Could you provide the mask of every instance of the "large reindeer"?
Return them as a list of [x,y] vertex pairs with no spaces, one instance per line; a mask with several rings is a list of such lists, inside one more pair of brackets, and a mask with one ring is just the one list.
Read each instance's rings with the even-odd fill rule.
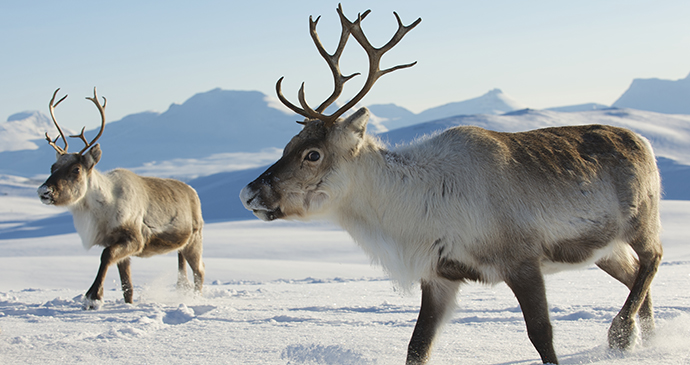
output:
[[[101,157],[100,145],[95,143],[104,132],[106,99],[100,105],[94,87],[94,97],[86,97],[98,107],[101,118],[100,130],[94,139],[87,143],[83,128],[80,135],[70,137],[80,138],[86,146],[77,153],[67,153],[68,143],[55,117],[54,110],[67,96],[54,103],[59,88],[54,93],[49,105],[50,114],[59,134],[55,139],[51,139],[46,132],[46,139],[57,152],[57,161],[51,166],[51,175],[37,191],[42,203],[66,207],[72,213],[75,226],[86,250],[95,245],[104,247],[98,272],[95,281],[85,295],[85,309],[97,309],[102,303],[104,281],[108,267],[117,263],[125,302],[132,303],[133,291],[130,268],[130,256],[146,257],[178,250],[178,289],[190,288],[185,265],[187,261],[193,272],[195,292],[201,294],[204,277],[204,265],[202,261],[202,234],[203,222],[200,201],[194,189],[178,180],[139,176],[125,169],[115,169],[103,175],[94,168]],[[64,140],[64,148],[56,144],[59,138]]]
[[[408,349],[407,364],[426,363],[434,337],[452,310],[460,283],[471,281],[490,283],[504,282],[512,289],[522,309],[528,335],[544,363],[558,363],[553,344],[543,274],[593,263],[631,289],[628,298],[609,329],[608,340],[611,348],[626,349],[634,342],[635,318],[639,313],[643,335],[649,335],[654,327],[650,286],[662,256],[659,213],[660,180],[651,146],[645,139],[625,129],[599,125],[548,128],[518,133],[501,133],[474,127],[457,127],[415,143],[390,150],[364,131],[370,114],[364,107],[345,119],[337,118],[358,103],[381,75],[413,64],[379,70],[379,58],[422,20],[405,27],[397,16],[399,27],[392,39],[380,49],[371,46],[360,26],[368,11],[351,23],[338,7],[342,28],[340,43],[332,56],[326,52],[315,31],[317,21],[310,20],[311,37],[333,72],[336,91],[315,110],[306,104],[303,85],[298,94],[301,108],[289,103],[281,93],[281,77],[276,86],[278,96],[285,105],[305,118],[303,130],[288,143],[281,158],[239,193],[244,206],[262,220],[327,218],[342,226],[377,263],[402,284],[421,281],[422,304]],[[343,76],[338,68],[339,59],[350,33],[365,50],[370,61],[368,77],[360,93],[330,116],[322,113],[339,95],[345,82],[355,75]]]

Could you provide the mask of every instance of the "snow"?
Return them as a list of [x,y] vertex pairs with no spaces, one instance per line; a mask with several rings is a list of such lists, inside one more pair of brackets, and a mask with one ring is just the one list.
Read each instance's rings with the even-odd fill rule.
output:
[[[374,267],[345,232],[326,224],[246,220],[208,223],[204,230],[206,281],[202,297],[176,291],[176,255],[171,254],[144,259],[133,258],[132,266],[135,294],[134,304],[123,303],[116,270],[111,269],[106,279],[104,305],[97,311],[82,311],[83,295],[96,275],[100,252],[96,249],[84,252],[76,232],[54,229],[71,224],[69,215],[59,208],[44,206],[37,199],[29,181],[5,179],[0,199],[0,364],[114,363],[141,364],[211,363],[220,364],[402,364],[419,308],[420,291],[400,291],[378,267]],[[690,364],[690,249],[687,226],[690,216],[690,201],[662,201],[662,216],[665,257],[652,286],[657,322],[656,336],[625,352],[611,351],[606,345],[606,330],[627,296],[627,289],[595,267],[548,276],[546,281],[556,349],[562,364]],[[526,336],[522,314],[511,292],[504,284],[493,286],[469,284],[462,288],[457,309],[435,344],[431,364],[538,364],[540,359]],[[35,229],[13,237],[5,228],[18,225]]]

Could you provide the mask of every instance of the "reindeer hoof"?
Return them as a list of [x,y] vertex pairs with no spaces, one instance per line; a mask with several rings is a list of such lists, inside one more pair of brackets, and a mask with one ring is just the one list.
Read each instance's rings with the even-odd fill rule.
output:
[[626,350],[631,348],[635,344],[638,333],[638,330],[635,324],[634,320],[625,320],[615,317],[608,333],[608,341],[610,349],[621,350]]
[[82,309],[85,310],[97,310],[101,308],[104,302],[100,299],[94,299],[84,298],[83,306]]
[[184,279],[186,280],[178,280],[176,287],[177,290],[184,293],[188,293],[192,291],[194,287],[193,286],[190,282],[191,281]]

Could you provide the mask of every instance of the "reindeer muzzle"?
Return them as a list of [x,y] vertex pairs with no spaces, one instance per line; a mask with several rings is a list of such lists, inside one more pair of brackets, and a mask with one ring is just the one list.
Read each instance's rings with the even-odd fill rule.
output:
[[245,208],[252,211],[255,216],[264,221],[271,221],[283,217],[284,215],[280,207],[271,208],[267,207],[262,196],[262,190],[260,189],[256,190],[251,187],[252,184],[245,186],[240,193],[240,198]]
[[38,188],[37,192],[41,202],[47,205],[51,205],[55,203],[54,194],[54,188],[50,187],[45,184],[43,184]]

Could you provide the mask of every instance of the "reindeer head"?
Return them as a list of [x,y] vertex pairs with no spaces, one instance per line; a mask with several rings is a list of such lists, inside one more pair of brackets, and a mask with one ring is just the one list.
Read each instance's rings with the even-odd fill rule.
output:
[[[71,135],[72,138],[80,138],[86,146],[77,153],[67,153],[68,142],[65,136],[56,120],[54,112],[55,107],[67,97],[66,95],[54,104],[55,98],[59,90],[55,91],[49,105],[50,114],[59,134],[55,139],[51,139],[46,132],[46,138],[48,142],[57,152],[56,156],[57,160],[51,167],[51,176],[38,188],[38,194],[43,204],[62,205],[70,205],[76,203],[85,195],[88,188],[88,179],[94,167],[101,157],[101,150],[99,145],[95,143],[103,133],[105,125],[105,109],[107,101],[104,97],[103,105],[99,104],[95,87],[94,96],[85,98],[95,103],[101,116],[101,129],[94,139],[88,142],[84,136],[85,126],[79,135]],[[63,139],[64,147],[60,147],[56,143],[59,138]]]
[[[309,19],[310,34],[319,52],[329,65],[334,79],[334,92],[314,110],[306,102],[303,82],[298,94],[301,107],[295,106],[284,97],[281,90],[282,76],[277,82],[276,91],[281,102],[296,113],[305,117],[303,130],[288,143],[281,158],[258,178],[246,186],[240,193],[240,198],[247,209],[252,210],[257,217],[268,221],[280,218],[293,218],[306,219],[321,214],[327,214],[330,203],[344,196],[348,183],[347,162],[356,158],[364,141],[369,112],[366,108],[362,108],[347,118],[339,118],[358,103],[372,87],[379,77],[396,70],[413,66],[416,62],[380,70],[380,61],[383,54],[393,48],[406,34],[420,23],[420,18],[408,26],[404,26],[398,15],[394,12],[399,28],[389,42],[380,48],[373,47],[362,31],[361,22],[369,14],[369,10],[359,15],[356,21],[352,22],[345,17],[340,4],[337,9],[342,27],[340,41],[334,54],[328,53],[320,41],[316,29],[319,18],[315,20]],[[340,72],[339,59],[351,34],[367,53],[369,61],[368,76],[362,89],[348,102],[331,115],[322,114],[341,95],[344,83],[360,73],[345,76]]]

